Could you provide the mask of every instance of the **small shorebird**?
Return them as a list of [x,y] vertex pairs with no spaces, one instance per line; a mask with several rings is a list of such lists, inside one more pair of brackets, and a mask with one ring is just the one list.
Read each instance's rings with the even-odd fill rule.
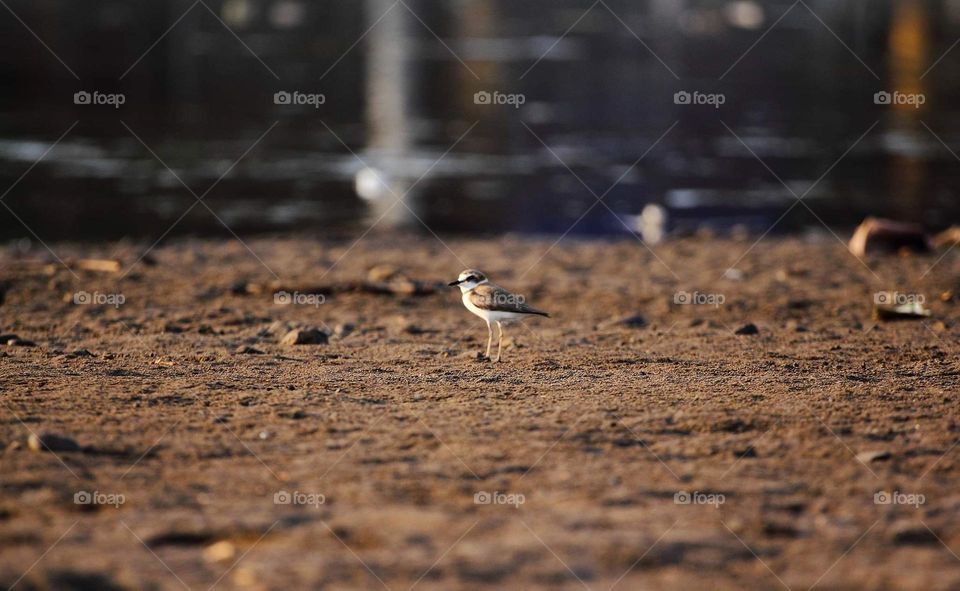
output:
[[457,286],[461,289],[463,305],[471,312],[484,320],[488,327],[488,340],[486,356],[489,360],[493,334],[492,324],[496,323],[499,330],[499,337],[497,358],[492,361],[499,362],[501,358],[503,331],[502,323],[514,322],[533,315],[549,317],[549,314],[526,304],[524,296],[515,294],[491,283],[482,272],[470,268],[461,272],[457,280],[448,284],[452,286]]

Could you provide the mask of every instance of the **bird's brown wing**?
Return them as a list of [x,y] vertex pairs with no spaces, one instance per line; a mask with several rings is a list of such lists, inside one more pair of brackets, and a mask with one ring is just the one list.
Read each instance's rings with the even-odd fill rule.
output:
[[483,284],[478,286],[469,293],[469,300],[473,305],[481,309],[492,311],[510,312],[523,314],[540,315],[549,317],[549,314],[526,304],[525,299],[522,295],[514,294],[498,286],[491,284]]

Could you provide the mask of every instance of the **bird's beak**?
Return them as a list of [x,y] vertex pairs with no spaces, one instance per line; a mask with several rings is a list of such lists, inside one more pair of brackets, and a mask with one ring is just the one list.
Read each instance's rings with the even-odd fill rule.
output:
[[457,286],[463,282],[462,280],[458,280],[449,283],[448,286]]

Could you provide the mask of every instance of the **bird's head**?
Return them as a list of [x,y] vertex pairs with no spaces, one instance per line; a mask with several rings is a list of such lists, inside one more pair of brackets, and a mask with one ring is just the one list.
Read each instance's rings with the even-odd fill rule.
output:
[[482,272],[474,269],[467,269],[460,273],[457,280],[449,283],[450,286],[458,286],[463,293],[468,292],[480,285],[489,281]]

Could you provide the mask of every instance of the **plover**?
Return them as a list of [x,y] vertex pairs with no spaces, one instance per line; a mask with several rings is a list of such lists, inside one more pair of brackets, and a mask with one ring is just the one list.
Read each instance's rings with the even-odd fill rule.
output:
[[497,324],[499,335],[497,358],[492,361],[499,362],[501,358],[503,334],[503,323],[515,322],[534,315],[549,317],[548,313],[527,305],[524,296],[515,294],[491,283],[482,272],[472,269],[461,271],[457,280],[449,283],[450,286],[457,286],[461,289],[463,305],[471,312],[484,320],[488,327],[488,339],[486,356],[489,360],[493,334],[492,323]]

